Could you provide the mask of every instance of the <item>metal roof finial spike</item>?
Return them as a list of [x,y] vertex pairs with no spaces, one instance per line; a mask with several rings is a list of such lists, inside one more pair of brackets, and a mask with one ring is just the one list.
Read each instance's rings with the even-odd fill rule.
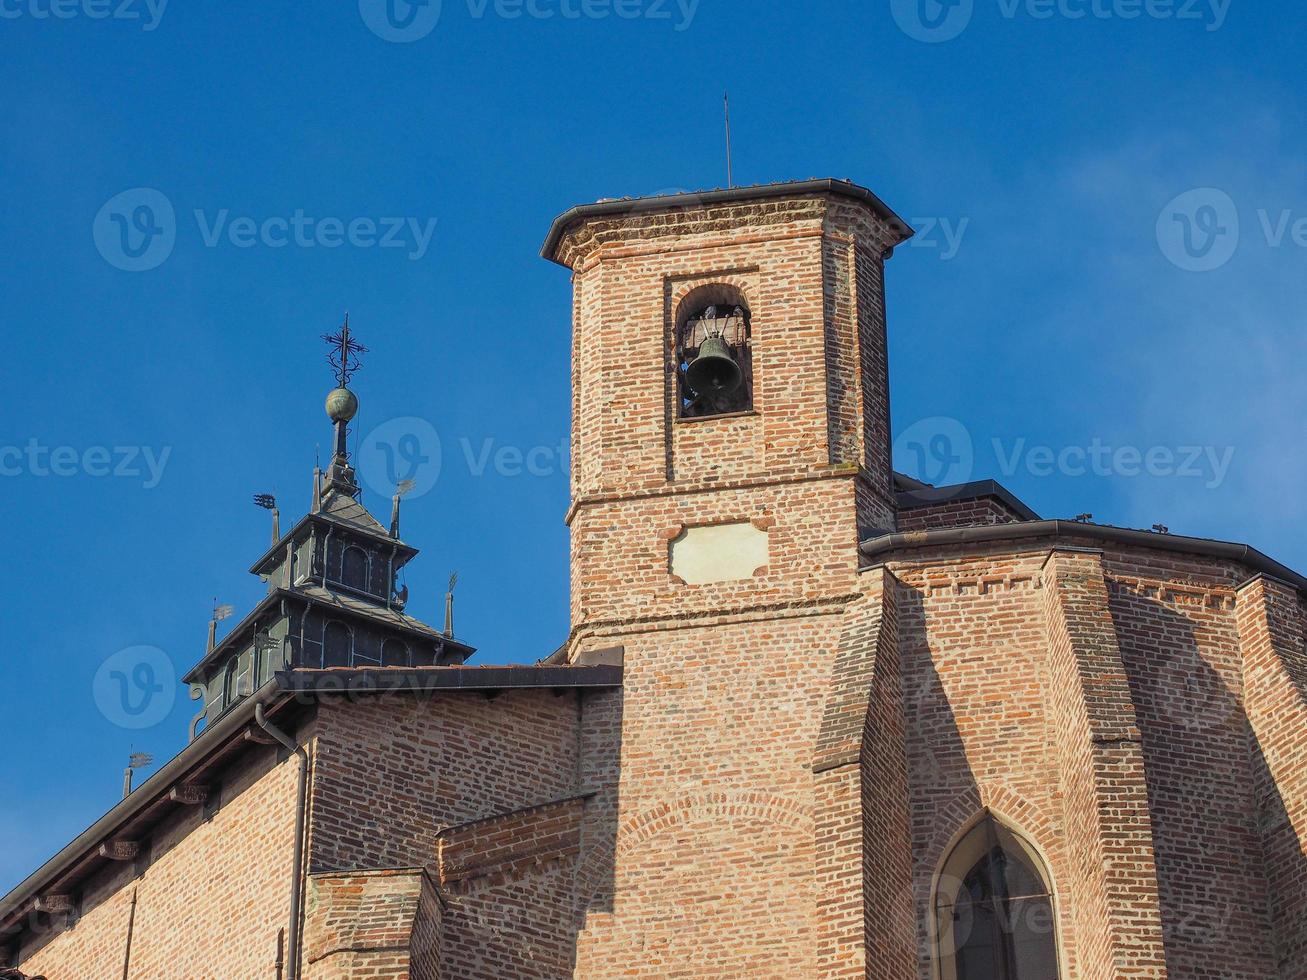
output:
[[329,345],[327,360],[333,369],[339,388],[346,388],[352,376],[361,366],[361,355],[368,353],[368,349],[355,340],[350,330],[348,313],[346,313],[342,327],[336,333],[322,335],[322,340]]
[[450,574],[448,589],[445,599],[445,613],[444,634],[445,638],[453,638],[454,634],[453,616],[454,608],[454,592],[458,579],[458,572],[454,571]]
[[212,653],[216,645],[216,631],[218,622],[231,616],[235,611],[235,606],[228,604],[219,604],[218,597],[213,598],[213,613],[209,625],[208,640],[206,653]]
[[253,501],[258,507],[271,511],[272,521],[272,544],[276,545],[280,540],[279,521],[279,511],[274,494],[256,494]]
[[729,93],[727,90],[724,94],[725,126],[726,141],[727,185],[728,189],[734,188],[731,137],[730,115],[729,102]]
[[129,756],[128,764],[124,771],[123,794],[124,799],[132,793],[133,771],[153,764],[153,757],[149,753],[137,752],[132,751]]
[[353,374],[361,367],[361,357],[368,350],[353,338],[347,316],[339,332],[322,336],[329,348],[327,359],[334,372],[337,386],[327,396],[325,409],[334,426],[332,458],[328,473],[327,490],[340,492],[356,500],[361,494],[349,462],[348,425],[358,414],[360,400],[348,386]]
[[392,511],[389,531],[391,538],[398,539],[400,535],[400,500],[414,488],[417,482],[408,478],[397,485],[392,501]]

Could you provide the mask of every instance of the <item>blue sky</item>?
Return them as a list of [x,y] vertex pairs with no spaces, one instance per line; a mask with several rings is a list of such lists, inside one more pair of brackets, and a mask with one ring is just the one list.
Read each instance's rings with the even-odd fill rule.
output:
[[288,522],[307,509],[315,447],[330,442],[321,402],[331,383],[318,339],[348,311],[370,354],[356,382],[366,443],[374,485],[386,476],[377,440],[391,439],[403,460],[433,459],[405,516],[405,537],[423,549],[408,575],[413,613],[437,621],[447,572],[459,569],[458,632],[490,661],[531,661],[550,652],[567,631],[566,439],[569,421],[569,278],[536,255],[551,218],[576,202],[724,184],[721,92],[731,89],[738,184],[831,175],[867,184],[922,231],[887,269],[898,466],[932,479],[996,476],[1047,517],[1093,513],[1098,521],[1250,542],[1295,567],[1307,568],[1303,522],[1307,233],[1302,62],[1307,16],[1301,6],[1226,0],[878,0],[771,5],[725,0],[446,0],[420,7],[388,2],[168,4],[124,0],[0,0],[4,405],[0,435],[5,520],[0,711],[7,720],[0,832],[0,890],[18,881],[115,802],[128,751],[177,752],[193,707],[179,685],[143,729],[124,728],[101,667],[125,650],[153,646],[157,680],[199,659],[213,598],[247,610],[262,588],[245,570],[267,545],[267,516],[249,498],[275,492]]

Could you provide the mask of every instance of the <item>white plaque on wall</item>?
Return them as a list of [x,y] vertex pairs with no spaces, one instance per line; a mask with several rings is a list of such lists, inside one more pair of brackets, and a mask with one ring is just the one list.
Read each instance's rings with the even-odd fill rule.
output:
[[688,584],[694,585],[718,583],[748,578],[769,562],[769,534],[748,522],[686,528],[670,543],[670,573]]

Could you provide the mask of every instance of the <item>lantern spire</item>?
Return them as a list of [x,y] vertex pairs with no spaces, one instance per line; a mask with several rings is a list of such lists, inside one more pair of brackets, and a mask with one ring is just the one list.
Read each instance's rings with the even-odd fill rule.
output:
[[361,356],[368,350],[355,340],[350,330],[349,317],[346,313],[343,325],[336,333],[323,335],[322,339],[328,346],[327,360],[333,369],[337,386],[327,396],[325,409],[334,426],[333,455],[327,474],[327,489],[339,491],[357,499],[359,491],[349,459],[348,446],[348,424],[356,416],[359,406],[358,398],[348,387],[351,378],[361,365]]

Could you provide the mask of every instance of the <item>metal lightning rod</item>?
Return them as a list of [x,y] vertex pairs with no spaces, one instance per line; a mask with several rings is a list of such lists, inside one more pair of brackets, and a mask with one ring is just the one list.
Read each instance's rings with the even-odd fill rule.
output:
[[729,108],[729,93],[727,90],[724,94],[725,125],[726,141],[726,153],[728,184],[728,189],[733,187],[733,174],[730,119]]

